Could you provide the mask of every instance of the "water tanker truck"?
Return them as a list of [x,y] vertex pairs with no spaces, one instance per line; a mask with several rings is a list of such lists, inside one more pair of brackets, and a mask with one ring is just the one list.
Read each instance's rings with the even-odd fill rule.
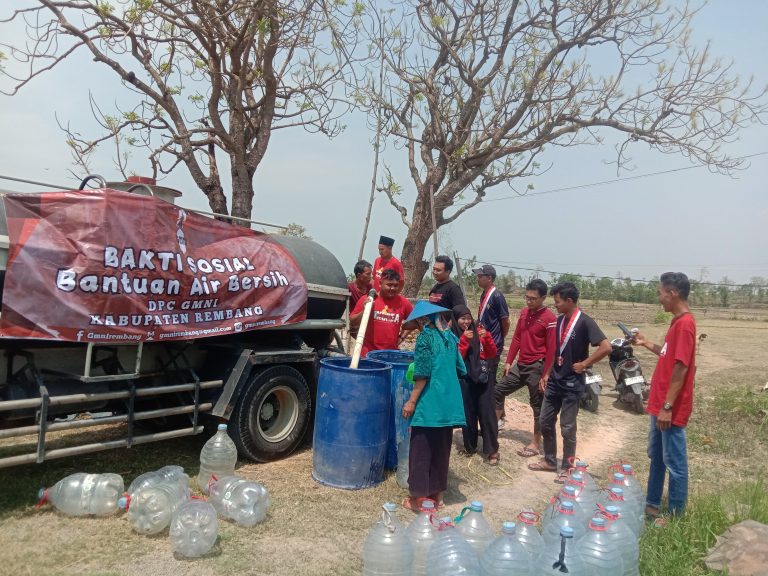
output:
[[336,330],[342,328],[348,293],[344,271],[332,253],[311,240],[261,233],[183,209],[173,202],[179,192],[150,184],[100,182],[96,189],[81,189],[94,178],[86,179],[78,190],[32,194],[5,194],[0,205],[0,300],[0,468],[202,433],[206,424],[225,421],[242,457],[264,462],[287,456],[301,443],[311,423],[319,358],[333,352]]

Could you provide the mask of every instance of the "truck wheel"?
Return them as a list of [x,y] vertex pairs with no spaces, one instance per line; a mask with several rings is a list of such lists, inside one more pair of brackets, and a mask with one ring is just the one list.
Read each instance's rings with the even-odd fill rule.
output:
[[274,366],[254,375],[249,381],[244,392],[241,396],[231,417],[233,432],[232,437],[240,453],[253,460],[264,462],[280,459],[292,453],[302,441],[309,424],[311,412],[311,396],[309,387],[303,376],[296,370],[287,366]]

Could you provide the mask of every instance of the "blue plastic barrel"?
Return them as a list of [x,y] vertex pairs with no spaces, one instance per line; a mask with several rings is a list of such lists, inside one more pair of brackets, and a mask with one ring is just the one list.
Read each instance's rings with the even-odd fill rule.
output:
[[391,350],[375,350],[367,353],[367,358],[390,364],[392,367],[390,385],[390,390],[392,401],[392,406],[389,429],[386,463],[386,468],[391,470],[397,468],[397,444],[407,436],[410,419],[402,419],[402,407],[410,396],[413,386],[405,377],[408,367],[414,360],[414,355],[413,351]]
[[383,480],[391,406],[390,385],[391,365],[374,360],[360,359],[358,370],[349,368],[351,357],[335,357],[321,359],[317,391],[313,444],[313,464],[312,477],[319,483],[337,488],[358,489],[374,486]]

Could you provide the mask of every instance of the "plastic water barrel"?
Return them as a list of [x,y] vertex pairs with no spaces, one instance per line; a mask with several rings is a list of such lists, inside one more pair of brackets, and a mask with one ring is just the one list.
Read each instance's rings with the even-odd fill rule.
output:
[[385,466],[391,470],[396,468],[398,463],[397,446],[407,435],[410,420],[402,418],[402,407],[409,397],[413,386],[406,378],[407,367],[415,360],[413,351],[391,350],[375,350],[369,352],[366,358],[390,364],[392,368],[390,380],[390,392],[392,400],[391,416],[389,424],[387,454]]
[[376,360],[360,359],[358,370],[349,368],[351,357],[334,357],[321,359],[318,382],[313,441],[313,464],[312,477],[319,483],[336,488],[359,489],[373,486],[383,481],[391,406],[390,385],[391,365]]

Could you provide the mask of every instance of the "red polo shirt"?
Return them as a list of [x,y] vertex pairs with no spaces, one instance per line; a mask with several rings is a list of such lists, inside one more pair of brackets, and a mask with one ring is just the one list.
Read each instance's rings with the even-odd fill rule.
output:
[[546,354],[547,338],[548,330],[553,330],[556,322],[556,317],[547,307],[543,306],[532,313],[528,307],[522,309],[516,325],[515,330],[508,354],[506,363],[510,364],[514,363],[515,356],[519,353],[518,363],[524,365],[532,364],[544,358]]
[[682,388],[673,405],[672,414],[672,424],[681,427],[686,426],[692,411],[693,403],[694,381],[696,366],[695,362],[696,342],[696,324],[692,313],[686,313],[673,320],[665,338],[651,381],[651,386],[647,408],[648,413],[657,416],[666,400],[675,363],[679,361],[688,368]]
[[[361,357],[365,357],[370,350],[397,350],[401,325],[413,310],[413,306],[408,299],[398,294],[394,297],[389,299],[378,296],[374,301],[364,339]],[[355,315],[362,312],[367,299],[361,297],[351,314]]]

